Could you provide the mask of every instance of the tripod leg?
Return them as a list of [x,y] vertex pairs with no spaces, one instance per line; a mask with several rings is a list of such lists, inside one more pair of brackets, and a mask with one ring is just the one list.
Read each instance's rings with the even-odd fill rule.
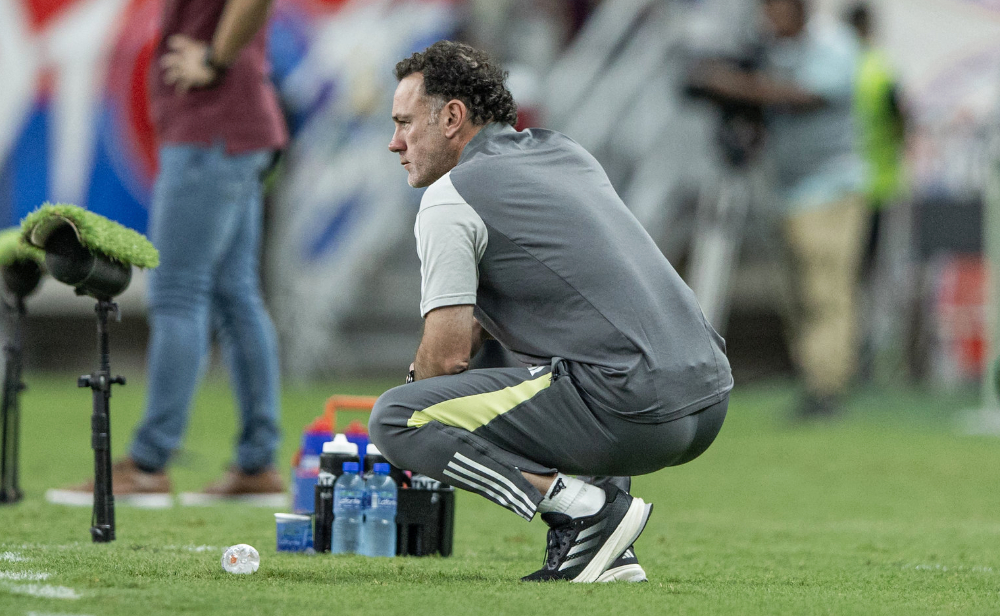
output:
[[115,522],[112,474],[109,402],[112,383],[125,384],[121,377],[112,378],[110,374],[109,355],[108,312],[117,312],[117,307],[113,302],[100,300],[95,308],[98,318],[98,334],[100,357],[99,369],[93,375],[81,377],[77,385],[91,387],[93,400],[92,431],[92,446],[95,458],[95,471],[94,494],[91,534],[94,542],[109,542],[115,540]]
[[12,457],[15,453],[12,444],[12,423],[6,395],[0,407],[0,503],[6,504],[14,502],[13,493],[13,487],[11,483]]
[[732,171],[730,176],[723,182],[716,203],[707,201],[700,205],[689,267],[691,286],[707,319],[720,334],[724,335],[729,312],[730,280],[735,270],[743,237],[743,227],[750,206],[749,183],[741,172]]
[[5,362],[3,390],[0,405],[0,463],[0,504],[8,504],[17,502],[23,498],[19,486],[18,466],[19,454],[19,410],[18,401],[19,391],[23,387],[20,380],[20,331],[23,314],[23,304],[15,318],[11,338],[5,346]]
[[[92,520],[91,534],[94,542],[109,542],[114,540],[114,501],[112,481],[110,444],[110,425],[108,411],[108,401],[102,388],[93,387],[92,444],[95,460],[94,506]],[[96,379],[91,380],[101,380],[100,376]]]

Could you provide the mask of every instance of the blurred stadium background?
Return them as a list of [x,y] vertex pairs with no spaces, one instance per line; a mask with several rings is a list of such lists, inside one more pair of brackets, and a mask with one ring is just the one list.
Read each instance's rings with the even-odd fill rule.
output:
[[[568,134],[598,156],[622,197],[698,292],[727,338],[737,382],[792,373],[781,324],[787,295],[765,163],[734,170],[719,153],[719,110],[684,96],[685,71],[695,56],[737,54],[758,36],[757,0],[277,0],[271,25],[270,58],[294,140],[269,185],[264,282],[270,309],[279,331],[285,380],[402,373],[420,340],[419,277],[411,230],[420,194],[411,190],[386,147],[391,134],[392,67],[397,59],[440,38],[461,39],[485,48],[504,61],[524,126],[545,126]],[[975,386],[990,369],[988,345],[998,303],[989,299],[983,232],[990,172],[1000,157],[994,133],[1000,124],[1000,0],[871,0],[879,25],[878,42],[897,69],[912,122],[908,152],[909,196],[895,212],[883,261],[889,276],[878,323],[869,324],[877,343],[875,379],[926,383],[946,388]],[[145,78],[155,39],[161,0],[0,0],[0,226],[13,225],[44,201],[76,203],[144,232],[157,155],[147,112]],[[93,354],[93,302],[50,280],[29,304],[28,369],[79,370],[90,366]],[[120,301],[124,318],[111,334],[117,362],[141,369],[145,351],[145,286],[140,274]],[[733,188],[751,196],[747,218],[736,237],[703,222],[698,213]],[[813,0],[826,19],[840,19],[845,1]]]

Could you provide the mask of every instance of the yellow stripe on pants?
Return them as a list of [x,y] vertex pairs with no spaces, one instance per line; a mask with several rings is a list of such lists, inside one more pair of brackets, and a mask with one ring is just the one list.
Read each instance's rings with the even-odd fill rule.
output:
[[421,427],[432,421],[437,421],[443,424],[462,428],[471,432],[533,397],[551,384],[551,374],[544,374],[538,378],[496,391],[477,394],[446,400],[413,413],[407,423],[408,427]]

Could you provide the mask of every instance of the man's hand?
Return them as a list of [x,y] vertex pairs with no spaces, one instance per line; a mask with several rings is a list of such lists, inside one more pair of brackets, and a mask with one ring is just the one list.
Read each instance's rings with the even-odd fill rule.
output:
[[207,44],[193,39],[186,35],[172,35],[168,40],[169,51],[160,58],[160,65],[164,72],[164,82],[169,85],[173,85],[178,93],[184,93],[191,89],[208,87],[214,84],[221,76],[217,70],[206,63],[206,54],[209,48]]

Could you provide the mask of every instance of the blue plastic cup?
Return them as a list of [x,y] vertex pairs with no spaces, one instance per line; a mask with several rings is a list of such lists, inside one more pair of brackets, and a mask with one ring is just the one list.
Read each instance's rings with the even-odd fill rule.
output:
[[305,552],[313,549],[313,533],[311,517],[306,515],[279,513],[275,512],[277,551],[292,552]]

